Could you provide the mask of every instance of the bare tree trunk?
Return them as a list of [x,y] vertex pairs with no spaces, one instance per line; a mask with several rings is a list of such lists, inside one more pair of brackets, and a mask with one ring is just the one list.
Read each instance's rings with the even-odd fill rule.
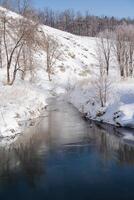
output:
[[10,64],[8,62],[7,67],[7,83],[9,86],[10,82]]
[[18,68],[20,67],[17,68],[19,59],[21,52],[22,49],[24,44],[22,43],[18,53],[17,56],[16,62],[14,68],[12,80],[11,79],[10,84],[11,86],[14,82],[16,78],[17,71],[22,69]]

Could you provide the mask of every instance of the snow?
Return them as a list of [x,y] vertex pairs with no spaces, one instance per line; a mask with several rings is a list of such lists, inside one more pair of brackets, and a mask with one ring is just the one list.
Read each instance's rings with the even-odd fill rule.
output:
[[[124,80],[120,80],[118,67],[115,61],[113,61],[110,67],[110,78],[111,84],[107,104],[104,108],[101,107],[96,96],[96,90],[93,83],[95,76],[98,72],[98,66],[94,56],[94,51],[96,43],[96,38],[85,37],[73,35],[47,26],[40,25],[44,32],[54,37],[58,42],[60,46],[61,56],[59,60],[56,63],[52,77],[52,81],[49,82],[45,64],[46,62],[46,54],[43,52],[38,52],[35,56],[37,63],[32,81],[30,81],[30,75],[28,74],[25,81],[21,81],[19,75],[13,86],[9,86],[5,85],[6,69],[0,69],[0,78],[1,76],[0,85],[0,137],[8,137],[24,132],[25,127],[29,126],[29,121],[40,116],[44,108],[47,104],[47,98],[50,96],[58,96],[71,103],[81,112],[87,114],[88,117],[94,120],[102,121],[111,124],[134,128],[134,79]],[[13,12],[9,11],[7,15],[15,19],[20,16]],[[4,10],[1,7],[0,10]]]
[[11,137],[15,135],[16,134],[22,133],[25,126],[28,121],[32,120],[40,115],[46,104],[45,99],[45,95],[40,91],[34,88],[30,84],[26,83],[22,84],[21,83],[13,86],[2,86],[0,90],[0,102],[1,100],[0,107],[0,137]]
[[[134,96],[134,83],[132,83],[128,84],[128,81],[127,81],[123,83],[116,83],[112,85],[111,91],[111,97],[110,97],[106,107],[102,108],[97,104],[96,106],[96,102],[91,100],[90,98],[92,94],[94,96],[93,88],[89,88],[89,84],[87,87],[87,83],[84,87],[79,88],[81,86],[75,87],[75,89],[71,91],[68,98],[71,103],[75,105],[81,112],[86,113],[88,117],[98,121],[101,121],[115,125],[119,125],[125,127],[129,127],[134,128],[134,102],[133,104]],[[102,116],[97,117],[97,113],[98,113],[102,113]],[[92,103],[95,102],[94,104]]]

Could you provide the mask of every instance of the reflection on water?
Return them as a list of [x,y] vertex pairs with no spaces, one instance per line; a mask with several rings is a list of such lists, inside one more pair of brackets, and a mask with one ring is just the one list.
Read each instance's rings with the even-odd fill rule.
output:
[[52,100],[48,102],[50,105],[47,112],[36,129],[31,130],[18,138],[9,148],[3,147],[0,148],[0,199],[59,199],[95,199],[113,199],[117,196],[117,199],[133,199],[134,197],[133,187],[134,181],[134,146],[132,142],[123,140],[122,133],[127,130],[117,128],[110,126],[92,122],[85,122],[81,117],[75,108],[70,105],[63,102],[56,102]]

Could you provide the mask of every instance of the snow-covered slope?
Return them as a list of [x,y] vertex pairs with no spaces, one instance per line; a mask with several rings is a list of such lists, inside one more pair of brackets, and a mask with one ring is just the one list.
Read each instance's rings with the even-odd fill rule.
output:
[[[62,72],[58,71],[53,79],[53,80],[60,88],[65,89],[66,94],[65,98],[67,97],[68,101],[72,103],[74,106],[80,110],[80,112],[87,113],[88,117],[93,119],[116,125],[121,125],[121,126],[134,128],[134,79],[125,80],[121,80],[118,69],[117,63],[113,60],[111,63],[109,76],[110,86],[106,107],[102,109],[96,98],[96,89],[94,85],[94,79],[99,70],[98,67],[97,62],[94,56],[95,52],[96,44],[96,38],[85,37],[77,36],[47,27],[44,27],[44,30],[56,36],[60,43],[61,43],[63,55],[62,68]],[[60,62],[56,69],[62,64]],[[103,113],[100,117],[99,113]]]
[[[96,38],[76,36],[50,27],[41,25],[41,27],[45,33],[54,37],[57,41],[59,43],[61,55],[54,67],[54,73],[52,76],[52,80],[50,83],[46,71],[46,52],[37,52],[35,56],[36,61],[36,65],[31,83],[28,76],[25,81],[21,81],[19,75],[13,86],[6,86],[4,83],[6,78],[5,77],[6,73],[5,68],[0,69],[0,135],[3,137],[8,136],[12,136],[23,131],[25,123],[22,123],[39,116],[42,110],[45,106],[47,97],[57,95],[70,102],[82,112],[87,114],[90,118],[117,125],[119,124],[123,126],[130,126],[134,128],[134,80],[129,80],[121,81],[118,75],[118,68],[113,60],[110,69],[110,83],[111,81],[109,96],[107,105],[103,111],[103,115],[98,115],[98,113],[102,113],[102,109],[95,98],[95,90],[93,82],[95,75],[98,71],[98,66],[94,56],[93,57],[96,43]],[[9,11],[8,15],[15,19],[19,16],[15,13]],[[1,7],[0,11],[4,9]]]
[[[87,113],[87,116],[92,119],[101,121],[106,122],[111,124],[134,128],[134,79],[125,80],[121,80],[118,69],[117,63],[113,60],[110,67],[110,77],[109,75],[110,87],[106,107],[102,109],[96,98],[96,89],[94,85],[94,79],[99,70],[96,59],[94,57],[96,45],[96,38],[85,37],[77,36],[48,27],[44,25],[44,31],[56,37],[61,45],[62,54],[62,60],[58,62],[56,67],[55,65],[55,74],[53,77],[53,89],[55,92],[59,90],[64,92],[64,97],[83,113]],[[104,113],[102,116],[98,115],[98,113]]]

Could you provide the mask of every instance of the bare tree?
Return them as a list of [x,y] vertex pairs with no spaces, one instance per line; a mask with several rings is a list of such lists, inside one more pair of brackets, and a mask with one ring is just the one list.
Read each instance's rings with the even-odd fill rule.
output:
[[115,39],[114,48],[117,60],[119,66],[120,74],[121,77],[125,77],[125,59],[124,61],[125,56],[126,52],[125,54],[126,49],[125,36],[124,31],[122,26],[120,26],[116,28],[115,37]]
[[24,16],[25,14],[25,12],[26,14],[29,8],[30,10],[31,4],[30,6],[30,1],[28,0],[16,0],[17,7],[17,11],[20,12],[18,13]]
[[54,69],[53,69],[57,61],[60,57],[61,53],[59,50],[59,45],[57,41],[53,38],[49,36],[47,36],[46,45],[47,61],[47,70],[46,70],[48,74],[49,80],[49,81],[53,80],[51,78],[51,74],[52,74]]
[[19,63],[19,60],[21,56],[22,52],[24,46],[29,45],[34,43],[34,39],[35,31],[36,24],[33,22],[25,18],[21,17],[18,19],[13,19],[6,16],[6,12],[5,12],[2,18],[3,28],[3,40],[6,58],[7,64],[7,84],[12,85],[14,82],[18,71],[23,71]]
[[[18,28],[14,22],[15,21],[8,18],[7,19],[6,12],[2,19],[3,21],[3,38],[5,50],[7,63],[7,84],[13,84],[13,81],[19,68],[17,67],[18,61],[22,48],[24,44],[22,41],[23,35],[24,37],[24,33],[23,31],[20,35],[17,33],[13,35],[13,30],[15,27],[14,33],[16,32],[16,28]],[[11,78],[10,72],[13,59],[15,54],[17,54],[16,59],[16,61],[14,63],[13,77]],[[14,44],[11,48],[11,41],[15,42],[14,43]]]
[[26,19],[24,23],[23,22],[23,26],[25,26],[25,42],[22,50],[22,54],[19,60],[19,65],[23,70],[22,77],[20,77],[24,80],[26,73],[26,72],[30,72],[31,76],[31,81],[34,73],[35,64],[34,59],[34,54],[38,51],[39,43],[39,36],[40,38],[38,30],[39,22],[35,14],[34,19],[37,19],[33,21],[28,19],[32,19],[32,15],[34,14],[28,11],[29,12],[25,13],[25,16],[29,17],[24,19]]
[[99,74],[96,75],[93,82],[92,81],[95,91],[95,99],[99,101],[101,107],[105,107],[107,103],[109,94],[110,94],[111,83],[108,76],[107,77],[106,71],[99,71]]
[[[2,57],[4,56],[2,56],[3,52],[3,46],[2,42],[3,34],[3,25],[1,20],[0,22],[0,68],[4,67],[3,66],[3,61]],[[1,12],[0,15],[0,20],[2,18],[3,12]]]
[[112,54],[112,50],[113,42],[112,33],[110,31],[106,30],[107,31],[102,32],[98,35],[99,37],[100,38],[96,40],[97,52],[97,54],[101,54],[101,62],[103,62],[103,64],[106,69],[107,75],[109,74],[110,60],[111,62]]
[[129,56],[128,67],[128,71],[127,76],[133,77],[131,76],[133,76],[134,68],[134,26],[133,25],[129,25],[128,30],[127,28],[128,34],[128,48]]
[[[95,98],[98,99],[99,102],[101,107],[105,107],[107,102],[109,92],[110,84],[111,86],[109,79],[109,75],[108,77],[110,63],[112,47],[112,43],[113,42],[109,41],[109,37],[107,34],[107,38],[106,39],[102,37],[102,35],[101,34],[101,38],[96,38],[96,41],[95,54],[93,54],[97,62],[98,68],[97,74],[94,75],[94,79],[92,83],[93,87],[94,85],[95,93]],[[106,33],[108,34],[108,32]]]
[[123,78],[131,76],[131,78],[133,74],[134,60],[134,26],[130,25],[123,24],[123,25],[117,27],[115,33],[114,46],[114,50],[117,60],[119,66],[121,78],[122,76]]
[[60,50],[59,50],[60,48],[58,43],[54,37],[47,35],[42,31],[41,32],[41,39],[40,44],[42,48],[46,53],[46,62],[47,66],[46,70],[48,74],[49,81],[53,80],[51,78],[51,76],[54,70],[54,67],[58,59],[60,58],[61,54]]
[[5,8],[10,9],[11,7],[11,1],[9,0],[0,0],[0,5],[4,7]]

